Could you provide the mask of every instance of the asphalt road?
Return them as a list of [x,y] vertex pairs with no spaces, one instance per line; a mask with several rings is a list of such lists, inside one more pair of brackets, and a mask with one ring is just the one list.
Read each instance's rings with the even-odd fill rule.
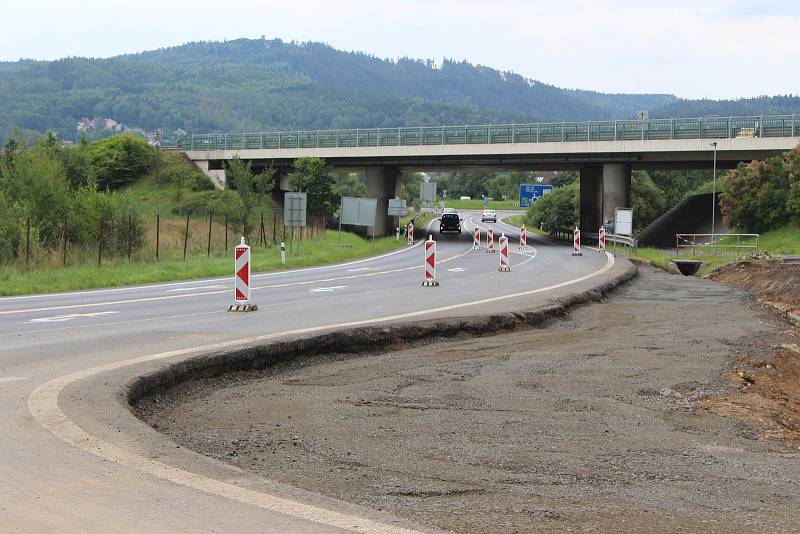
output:
[[[129,422],[130,414],[119,406],[105,406],[90,402],[93,388],[103,388],[103,374],[115,371],[133,376],[139,361],[176,358],[215,347],[331,327],[475,314],[531,307],[563,294],[591,286],[613,275],[620,261],[587,249],[582,257],[572,257],[571,248],[528,234],[529,249],[517,252],[519,230],[504,224],[481,224],[476,213],[463,212],[465,231],[461,236],[439,236],[436,221],[430,231],[438,243],[437,287],[423,287],[423,250],[421,244],[372,258],[331,266],[252,275],[252,300],[260,307],[256,313],[230,313],[225,310],[232,301],[232,278],[225,278],[73,293],[0,299],[0,442],[0,530],[16,532],[39,531],[252,531],[316,531],[329,530],[394,531],[401,524],[375,513],[272,485],[266,481],[230,482],[230,468],[208,465],[208,460],[189,454],[163,461],[142,443],[164,439],[150,428],[142,428],[143,435],[117,435],[96,439],[114,424],[101,428],[100,418]],[[502,232],[510,237],[511,272],[498,272],[499,254],[472,250],[472,230],[476,224],[494,227],[496,240]],[[244,482],[254,487],[240,489]]]

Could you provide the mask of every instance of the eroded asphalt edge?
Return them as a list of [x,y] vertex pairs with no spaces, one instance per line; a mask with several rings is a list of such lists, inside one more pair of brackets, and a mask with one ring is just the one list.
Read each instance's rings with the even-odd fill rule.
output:
[[[341,324],[324,325],[265,335],[252,338],[143,356],[75,372],[42,384],[30,395],[28,403],[31,414],[48,430],[71,445],[104,459],[130,467],[144,474],[271,511],[326,525],[362,532],[410,532],[419,527],[384,514],[272,482],[229,465],[183,449],[177,459],[174,454],[169,460],[185,468],[181,468],[148,458],[146,454],[107,442],[78,425],[61,410],[58,401],[64,389],[77,387],[79,381],[98,379],[99,375],[110,385],[101,396],[117,433],[121,427],[135,435],[145,434],[147,440],[167,439],[134,416],[130,407],[136,400],[161,388],[169,387],[181,381],[239,370],[264,368],[271,364],[302,356],[318,355],[322,353],[372,351],[429,341],[451,335],[472,336],[492,334],[507,330],[538,325],[565,314],[574,306],[597,301],[614,288],[636,276],[637,268],[632,264],[616,269],[619,273],[596,286],[555,299],[549,303],[527,310],[421,322],[409,321],[417,317],[467,308],[555,290],[586,281],[612,269],[615,263],[613,256],[607,254],[608,261],[604,267],[588,275],[548,287],[414,312]],[[131,366],[148,366],[131,382]],[[198,461],[204,464],[202,470],[213,473],[211,477],[195,473],[195,465]],[[165,366],[164,360],[174,360]],[[403,321],[399,324],[380,324]]]

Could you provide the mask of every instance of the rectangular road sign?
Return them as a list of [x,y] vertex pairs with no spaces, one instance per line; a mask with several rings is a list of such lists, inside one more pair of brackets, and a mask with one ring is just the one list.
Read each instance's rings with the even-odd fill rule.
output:
[[406,200],[397,198],[388,200],[388,205],[387,214],[390,216],[405,216],[407,213],[407,209]]
[[347,197],[342,197],[341,202],[341,207],[340,222],[344,225],[354,225],[371,227],[375,225],[377,206],[377,199],[371,198]]
[[284,198],[284,226],[291,227],[306,227],[306,213],[307,197],[305,193],[293,192],[286,192]]
[[615,227],[614,234],[617,235],[632,236],[633,210],[628,208],[616,208],[614,222]]
[[531,184],[520,184],[519,195],[519,208],[527,208],[535,201],[552,191],[553,187],[552,185]]

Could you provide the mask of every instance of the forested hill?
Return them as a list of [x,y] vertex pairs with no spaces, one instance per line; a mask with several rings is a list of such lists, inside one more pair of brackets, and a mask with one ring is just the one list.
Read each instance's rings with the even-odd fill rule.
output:
[[[608,94],[579,90],[568,90],[486,67],[446,60],[439,64],[415,59],[383,60],[362,53],[344,52],[320,43],[285,43],[279,40],[243,39],[225,42],[202,42],[106,59],[71,58],[55,61],[24,61],[0,63],[0,138],[6,137],[13,128],[42,131],[52,130],[65,139],[76,139],[79,119],[111,119],[132,128],[197,131],[248,131],[274,129],[374,127],[511,122],[546,120],[591,120],[632,117],[637,110],[650,110],[652,116],[660,116],[675,108],[682,117],[688,105],[692,115],[739,113],[741,101],[683,101],[666,94]],[[795,97],[757,101],[772,112],[800,112],[800,101]],[[98,133],[103,127],[96,120]]]

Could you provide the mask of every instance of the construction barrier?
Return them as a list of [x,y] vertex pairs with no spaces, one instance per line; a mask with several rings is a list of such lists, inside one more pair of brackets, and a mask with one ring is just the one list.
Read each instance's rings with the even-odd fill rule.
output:
[[480,227],[476,226],[474,231],[473,250],[480,250],[481,246],[481,234]]
[[407,244],[409,245],[413,245],[414,243],[414,226],[410,221],[407,227]]
[[495,252],[493,235],[493,230],[491,227],[487,228],[487,252],[489,253],[493,253]]
[[254,304],[250,303],[250,248],[245,242],[245,238],[242,236],[240,245],[235,247],[235,277],[234,275],[235,303],[229,307],[227,311],[237,311],[246,312],[255,311],[259,308]]
[[519,250],[523,250],[527,249],[527,244],[526,229],[524,225],[521,228],[520,236],[519,249]]
[[572,255],[575,256],[582,256],[581,249],[580,230],[576,227],[573,233],[573,241],[574,247]]
[[606,231],[604,227],[600,227],[598,234],[598,249],[601,253],[605,252],[606,248]]
[[436,261],[436,243],[432,238],[431,234],[425,244],[424,251],[425,249],[425,278],[422,284],[424,286],[438,286],[439,284],[435,277]]
[[498,270],[502,272],[510,272],[509,255],[508,238],[502,233],[499,239],[500,257],[500,265]]

